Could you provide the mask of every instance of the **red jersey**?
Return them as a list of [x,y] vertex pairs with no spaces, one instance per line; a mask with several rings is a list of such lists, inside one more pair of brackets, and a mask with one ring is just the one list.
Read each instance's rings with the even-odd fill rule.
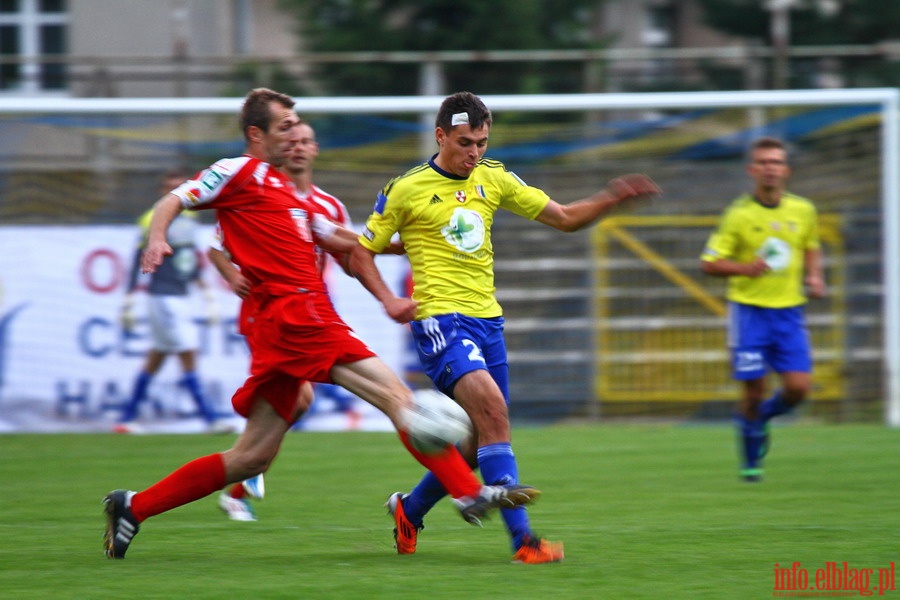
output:
[[271,165],[259,159],[246,156],[222,159],[173,190],[187,209],[216,209],[224,249],[253,285],[264,283],[283,284],[314,292],[325,292],[325,287],[319,272],[315,238],[329,236],[335,230],[319,205],[299,198],[291,180]]
[[[305,195],[298,191],[300,197],[319,206],[330,221],[341,227],[348,229],[352,229],[352,222],[348,211],[343,203],[336,197],[326,192],[315,185],[311,185],[310,192]],[[319,268],[320,272],[324,273],[327,263],[326,254],[321,248],[317,247],[317,251],[319,255]],[[340,263],[341,259],[341,255],[334,253],[327,253],[331,255],[334,261]]]

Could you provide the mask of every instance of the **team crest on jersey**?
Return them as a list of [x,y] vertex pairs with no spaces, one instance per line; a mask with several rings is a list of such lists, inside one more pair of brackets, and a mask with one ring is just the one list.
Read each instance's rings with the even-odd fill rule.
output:
[[465,192],[466,191],[460,190],[455,193],[455,197],[457,201],[461,203],[465,203],[467,196]]
[[455,209],[448,225],[442,228],[441,232],[447,242],[459,250],[470,253],[476,251],[483,245],[485,237],[485,229],[484,222],[480,214],[474,211],[459,207]]

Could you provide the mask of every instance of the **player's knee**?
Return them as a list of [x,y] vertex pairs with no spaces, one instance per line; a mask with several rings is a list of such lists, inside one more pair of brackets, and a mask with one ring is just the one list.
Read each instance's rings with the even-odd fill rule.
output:
[[790,387],[785,387],[783,390],[783,396],[784,402],[790,406],[795,406],[804,401],[809,391],[809,385],[795,385]]
[[230,461],[232,469],[238,474],[240,479],[248,478],[263,473],[267,470],[274,459],[274,454],[266,451],[256,450],[247,450],[233,453]]

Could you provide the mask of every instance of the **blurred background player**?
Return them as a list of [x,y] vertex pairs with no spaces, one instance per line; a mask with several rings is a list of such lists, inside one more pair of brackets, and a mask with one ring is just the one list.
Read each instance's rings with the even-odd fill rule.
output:
[[[609,186],[582,200],[561,206],[543,191],[527,185],[498,161],[484,158],[493,117],[480,98],[466,91],[444,98],[434,123],[438,152],[430,160],[389,181],[378,196],[375,207],[351,257],[351,268],[396,322],[411,324],[422,366],[439,390],[455,399],[470,416],[476,435],[462,447],[469,464],[479,466],[485,484],[518,484],[518,466],[510,442],[508,363],[503,328],[502,309],[495,296],[491,223],[500,208],[567,232],[585,227],[616,206],[626,206],[659,193],[659,187],[643,174],[614,179]],[[414,553],[424,515],[447,493],[430,472],[409,494],[395,492],[386,505],[396,521],[395,538],[398,554]],[[501,510],[511,541],[514,562],[534,564],[561,561],[564,555],[563,544],[542,539],[532,531],[525,508]],[[410,261],[414,283],[413,298],[398,298],[383,280],[373,258],[387,246],[395,233],[399,233]]]
[[[303,121],[298,127],[299,140],[292,149],[281,169],[295,184],[298,195],[321,206],[332,222],[352,230],[352,222],[345,206],[338,198],[327,193],[312,183],[313,165],[320,151],[313,127]],[[264,474],[260,474],[255,477],[233,485],[220,495],[218,505],[231,519],[237,521],[256,521],[256,515],[249,498],[262,499],[265,494]],[[352,423],[359,420],[360,416],[354,407],[356,397],[337,386],[330,384],[317,384],[315,388],[307,381],[301,388],[298,401],[304,413],[308,414],[315,398],[324,396],[334,403],[337,411],[347,414]],[[250,283],[233,263],[223,249],[220,229],[217,228],[217,235],[213,244],[208,251],[208,257],[233,292],[243,299],[249,293]],[[323,276],[332,263],[336,263],[348,274],[349,255],[339,253],[328,253],[317,247],[319,269]],[[295,428],[303,423],[301,418]]]
[[[735,416],[742,464],[740,474],[745,481],[759,481],[763,475],[762,460],[769,446],[767,422],[774,417],[789,412],[806,398],[811,385],[812,355],[803,307],[807,300],[804,283],[810,297],[824,297],[826,290],[822,270],[817,211],[812,202],[784,190],[790,171],[786,147],[781,140],[765,136],[752,143],[747,171],[754,182],[753,192],[740,196],[724,211],[717,229],[710,237],[701,256],[701,270],[710,276],[727,277],[728,323],[728,341],[731,354],[733,379],[743,382],[742,395]],[[779,374],[781,386],[770,398],[765,399],[767,368]]]
[[[198,328],[194,321],[195,305],[191,298],[191,286],[195,285],[203,291],[209,320],[215,320],[215,307],[214,298],[201,277],[200,251],[197,245],[197,219],[194,213],[182,213],[172,225],[170,232],[174,254],[165,258],[157,271],[147,276],[140,273],[140,257],[147,240],[147,233],[152,216],[152,208],[138,219],[141,235],[131,269],[127,291],[121,310],[121,322],[125,331],[132,331],[135,325],[134,304],[136,291],[143,290],[147,295],[147,316],[150,328],[151,347],[135,380],[132,393],[112,431],[119,433],[139,433],[143,428],[136,422],[140,406],[146,399],[150,383],[171,353],[177,355],[183,373],[179,385],[187,390],[210,432],[228,432],[234,430],[227,422],[220,420],[204,394],[197,370]],[[163,175],[159,192],[166,193],[184,182],[189,175],[184,171],[172,170]]]

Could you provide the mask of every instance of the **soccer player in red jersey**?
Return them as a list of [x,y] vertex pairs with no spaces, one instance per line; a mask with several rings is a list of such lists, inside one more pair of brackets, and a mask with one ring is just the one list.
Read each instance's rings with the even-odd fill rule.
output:
[[192,460],[143,491],[114,490],[103,499],[107,521],[104,544],[107,557],[123,559],[143,520],[212,494],[227,485],[248,479],[266,470],[276,455],[285,435],[298,415],[298,391],[306,381],[335,382],[378,408],[390,418],[407,450],[442,481],[465,520],[475,524],[491,509],[526,504],[540,493],[524,485],[482,486],[455,447],[448,445],[438,454],[424,455],[413,448],[403,418],[412,403],[412,393],[336,314],[317,267],[316,244],[329,251],[350,252],[356,244],[356,233],[336,227],[314,204],[300,198],[288,176],[278,170],[299,138],[299,121],[291,97],[261,87],[248,93],[240,115],[246,147],[244,156],[220,160],[156,202],[141,267],[151,273],[172,250],[166,239],[167,227],[183,209],[216,209],[225,248],[252,286],[242,303],[239,322],[251,353],[250,376],[232,398],[233,409],[248,421],[232,449]]
[[[336,197],[326,192],[314,184],[312,178],[313,166],[319,152],[319,148],[314,129],[307,122],[299,123],[299,141],[293,147],[281,170],[289,176],[300,196],[321,206],[330,220],[343,228],[352,229],[352,221],[345,205]],[[262,499],[265,494],[264,476],[261,474],[231,486],[220,495],[218,504],[220,509],[233,521],[256,521],[256,516],[249,498]],[[234,292],[243,299],[249,292],[250,283],[233,264],[222,248],[221,231],[219,231],[216,240],[207,253],[210,260]],[[327,268],[332,264],[338,264],[348,274],[349,254],[327,253],[317,246],[319,272],[324,276]],[[298,417],[309,409],[315,397],[312,385],[307,382],[302,386],[298,400]]]

